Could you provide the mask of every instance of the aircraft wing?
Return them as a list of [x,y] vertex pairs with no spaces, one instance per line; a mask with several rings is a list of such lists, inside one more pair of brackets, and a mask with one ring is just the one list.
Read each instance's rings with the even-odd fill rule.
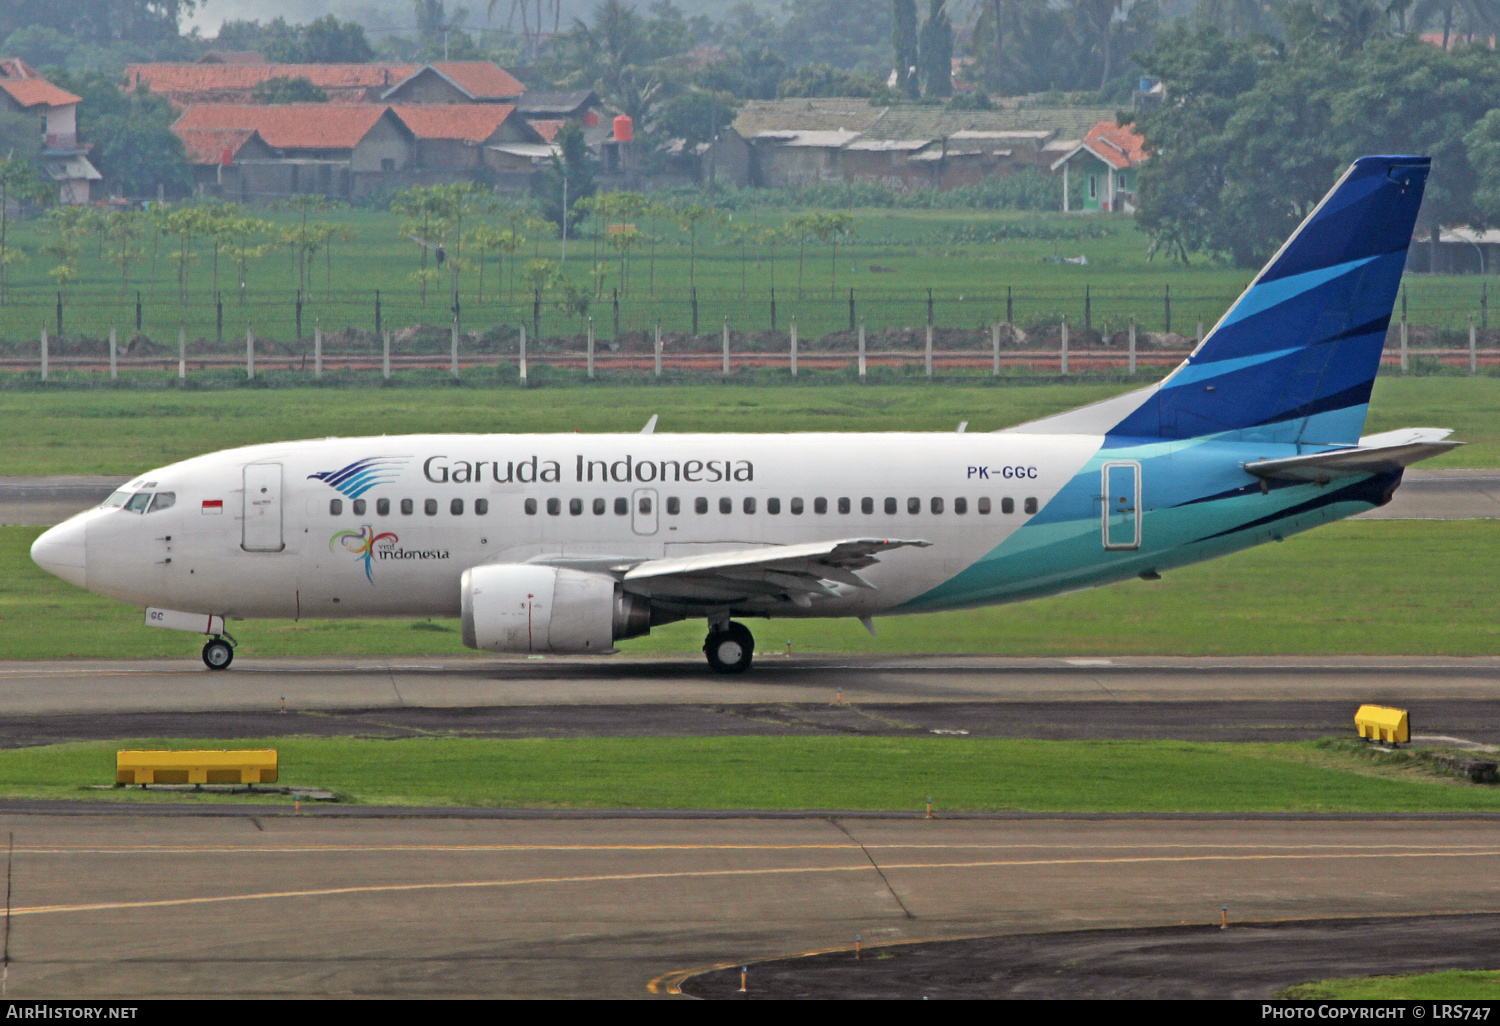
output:
[[1254,461],[1243,466],[1247,472],[1258,477],[1324,483],[1336,477],[1392,471],[1440,454],[1465,443],[1444,440],[1452,432],[1448,429],[1410,428],[1362,437],[1358,446],[1278,459]]
[[784,601],[808,608],[814,597],[839,595],[836,585],[874,589],[857,571],[878,562],[879,553],[906,546],[927,547],[930,541],[857,538],[789,545],[776,545],[646,561],[625,568],[620,580],[627,591],[671,603],[690,605],[760,604],[774,605]]

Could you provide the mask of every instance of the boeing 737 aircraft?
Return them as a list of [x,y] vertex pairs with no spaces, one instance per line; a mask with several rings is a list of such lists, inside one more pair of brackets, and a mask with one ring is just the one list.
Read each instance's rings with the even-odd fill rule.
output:
[[1161,573],[1353,515],[1388,502],[1408,465],[1454,446],[1445,430],[1418,428],[1360,437],[1429,167],[1426,157],[1371,155],[1355,162],[1188,358],[1158,385],[992,434],[654,434],[593,435],[417,435],[279,442],[204,455],[142,474],[103,503],[41,534],[30,551],[39,567],[93,592],[146,608],[146,624],[209,634],[202,658],[212,670],[230,666],[234,642],[224,622],[239,618],[461,617],[464,644],[480,650],[525,653],[609,653],[618,641],[685,617],[707,619],[707,661],[717,672],[743,672],[753,660],[754,638],[737,617],[855,617],[873,631],[873,617],[1012,602]]

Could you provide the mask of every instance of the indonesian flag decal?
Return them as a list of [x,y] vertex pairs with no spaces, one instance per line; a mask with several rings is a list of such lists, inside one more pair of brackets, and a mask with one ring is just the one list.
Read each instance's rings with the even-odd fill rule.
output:
[[202,515],[222,515],[224,503],[222,499],[215,499],[213,500],[203,500],[201,511]]

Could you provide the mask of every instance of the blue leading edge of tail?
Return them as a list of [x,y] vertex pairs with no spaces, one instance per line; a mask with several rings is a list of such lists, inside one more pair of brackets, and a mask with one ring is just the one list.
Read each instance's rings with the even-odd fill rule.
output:
[[1107,433],[1116,436],[1183,439],[1210,436],[1229,440],[1350,446],[1359,440],[1431,160],[1420,156],[1367,156],[1355,162],[1183,364]]

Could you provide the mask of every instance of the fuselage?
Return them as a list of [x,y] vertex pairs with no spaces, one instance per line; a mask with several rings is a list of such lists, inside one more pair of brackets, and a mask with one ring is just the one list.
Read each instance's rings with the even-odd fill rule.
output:
[[1263,482],[1244,471],[1245,463],[1296,454],[1296,445],[1007,433],[412,435],[285,442],[222,451],[159,468],[132,480],[105,506],[81,514],[39,538],[34,556],[47,569],[100,594],[133,604],[241,618],[456,617],[463,570],[482,564],[553,560],[625,562],[845,538],[922,539],[931,545],[890,551],[861,573],[874,588],[851,588],[776,616],[870,616],[965,607],[1032,598],[1155,573],[1289,534],[1382,504],[1400,480],[1399,471],[1344,479],[1333,485]]

